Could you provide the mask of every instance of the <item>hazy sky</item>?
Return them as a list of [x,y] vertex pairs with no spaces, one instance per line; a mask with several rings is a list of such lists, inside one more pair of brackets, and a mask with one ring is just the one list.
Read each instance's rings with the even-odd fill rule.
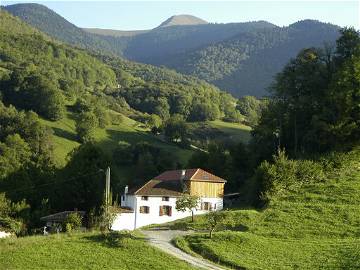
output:
[[170,16],[180,14],[191,14],[214,23],[242,22],[246,21],[265,20],[280,26],[287,25],[303,19],[314,19],[335,24],[342,26],[353,26],[360,30],[360,8],[359,1],[260,1],[189,1],[152,1],[148,0],[138,1],[47,1],[8,1],[0,0],[1,5],[7,5],[16,3],[31,2],[35,2],[43,4],[49,7],[74,24],[81,27],[91,27],[117,29],[123,30],[146,29],[150,29],[155,27]]

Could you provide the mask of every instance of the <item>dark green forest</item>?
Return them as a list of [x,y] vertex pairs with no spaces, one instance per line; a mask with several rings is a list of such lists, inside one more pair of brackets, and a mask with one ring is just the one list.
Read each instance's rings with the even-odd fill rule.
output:
[[335,46],[335,41],[340,27],[312,20],[301,21],[285,27],[279,27],[268,22],[261,21],[241,23],[186,25],[176,25],[168,27],[158,27],[144,33],[121,37],[101,35],[85,32],[46,7],[38,4],[18,4],[4,7],[5,9],[14,15],[19,17],[36,28],[61,41],[75,45],[92,51],[121,56],[127,59],[158,66],[166,66],[184,74],[192,75],[211,83],[237,97],[248,95],[260,97],[268,95],[267,88],[273,78],[291,58],[295,57],[299,50],[309,47],[319,47],[326,43],[330,46]]

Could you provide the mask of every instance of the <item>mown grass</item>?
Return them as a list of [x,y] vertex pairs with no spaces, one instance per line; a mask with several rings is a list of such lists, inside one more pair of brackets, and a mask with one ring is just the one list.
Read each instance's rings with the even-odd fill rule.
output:
[[[186,252],[193,252],[221,264],[237,269],[244,267],[248,269],[360,269],[360,168],[349,168],[346,173],[330,176],[324,183],[310,184],[306,185],[296,192],[290,192],[284,196],[272,201],[265,210],[240,209],[229,211],[229,215],[235,220],[235,227],[230,227],[223,231],[217,232],[211,240],[205,232],[176,239],[176,244]],[[184,228],[202,229],[206,228],[206,220],[204,216],[197,216],[194,225],[187,219],[168,224],[169,228]]]
[[213,141],[226,144],[232,142],[236,143],[239,142],[247,143],[249,141],[251,134],[250,135],[251,127],[242,124],[234,123],[224,122],[220,120],[215,121],[199,122],[189,123],[189,132],[192,143],[205,143],[209,141]]
[[142,237],[136,234],[118,233],[105,237],[99,233],[77,233],[70,235],[65,234],[46,236],[34,236],[15,239],[4,239],[0,240],[0,269],[142,269],[195,269],[187,264],[160,251],[148,245]]
[[248,142],[251,136],[250,132],[252,128],[243,124],[235,123],[225,122],[218,120],[215,121],[213,121],[209,122],[210,126],[211,126],[220,130],[226,134],[229,138],[230,139],[234,141]]

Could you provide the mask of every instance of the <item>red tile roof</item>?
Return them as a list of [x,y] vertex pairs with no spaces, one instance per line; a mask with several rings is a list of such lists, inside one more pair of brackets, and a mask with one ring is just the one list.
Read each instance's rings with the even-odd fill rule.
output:
[[[197,169],[176,170],[166,171],[163,173],[153,178],[154,179],[163,181],[172,180],[187,180],[198,181],[219,182],[226,182],[226,180],[214,175],[199,168],[195,168]],[[182,174],[185,170],[185,174],[182,178]]]
[[181,196],[183,189],[183,185],[182,181],[201,181],[219,183],[219,182],[224,183],[227,181],[201,169],[197,168],[198,169],[175,170],[167,171],[155,177],[139,188],[132,189],[129,194],[141,195],[158,196]]

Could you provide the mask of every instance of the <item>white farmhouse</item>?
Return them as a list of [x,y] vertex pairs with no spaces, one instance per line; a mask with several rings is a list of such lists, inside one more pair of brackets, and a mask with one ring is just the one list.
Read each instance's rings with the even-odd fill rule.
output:
[[202,214],[212,210],[221,210],[223,206],[224,184],[227,182],[223,179],[201,169],[187,169],[185,170],[177,170],[167,171],[155,177],[139,188],[128,190],[127,186],[124,193],[121,198],[121,207],[126,210],[118,214],[112,226],[112,230],[132,230],[150,224],[158,224],[167,222],[186,217],[191,215],[190,211],[182,212],[176,210],[176,200],[185,192],[200,197],[198,206],[193,214]]

